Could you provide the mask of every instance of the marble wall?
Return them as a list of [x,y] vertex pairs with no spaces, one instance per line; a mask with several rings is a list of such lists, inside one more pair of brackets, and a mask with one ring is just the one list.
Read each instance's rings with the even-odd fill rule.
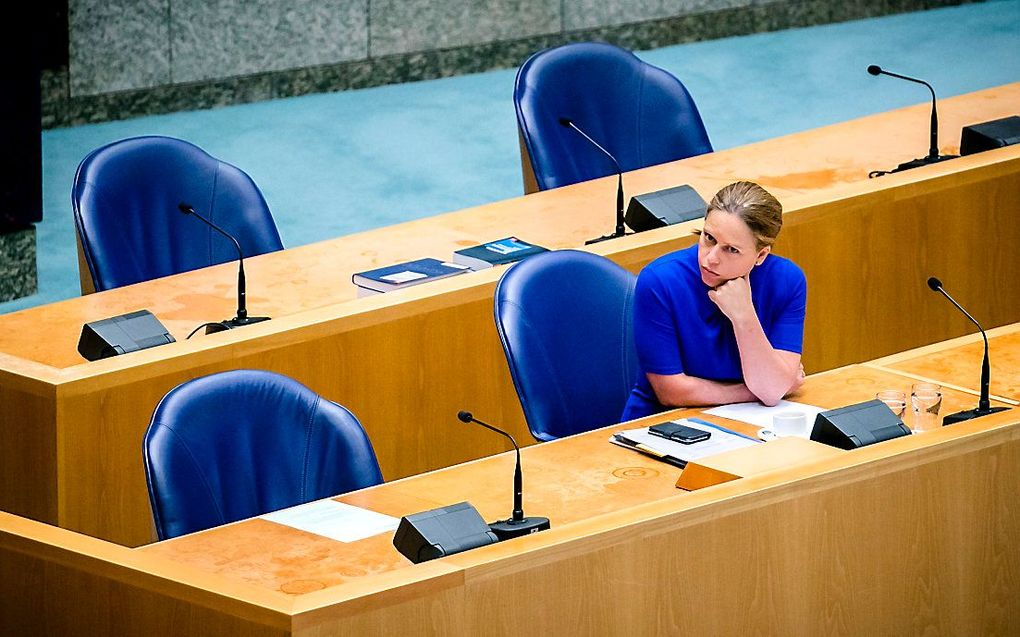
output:
[[638,49],[955,4],[957,0],[260,0],[69,0],[69,67],[43,77],[43,126],[48,127],[247,102],[308,93],[356,88],[517,66],[534,50],[571,41],[599,39]]
[[27,228],[0,234],[0,303],[37,293],[36,229],[32,226]]

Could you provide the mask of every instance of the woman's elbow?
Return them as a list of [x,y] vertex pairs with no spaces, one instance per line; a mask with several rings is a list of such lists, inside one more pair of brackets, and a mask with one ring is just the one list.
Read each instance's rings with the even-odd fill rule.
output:
[[773,407],[779,404],[782,399],[789,393],[789,390],[785,390],[781,387],[749,387],[748,388],[762,404],[769,407]]
[[804,376],[802,367],[792,379],[788,379],[778,382],[762,383],[748,384],[748,388],[758,399],[762,403],[766,406],[771,407],[778,405],[781,400],[787,396],[796,392],[804,382]]

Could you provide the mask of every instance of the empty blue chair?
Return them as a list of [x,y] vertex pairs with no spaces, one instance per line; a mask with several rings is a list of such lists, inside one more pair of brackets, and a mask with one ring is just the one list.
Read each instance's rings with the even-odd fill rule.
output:
[[82,258],[92,279],[89,283],[82,274],[83,289],[100,291],[238,259],[234,244],[195,217],[183,215],[178,209],[180,202],[191,204],[196,211],[236,237],[246,257],[284,248],[265,198],[251,178],[239,169],[213,157],[195,145],[172,137],[144,136],[115,141],[88,154],[78,167],[72,190],[72,205]]
[[644,62],[628,51],[609,44],[590,42],[564,45],[535,53],[518,70],[514,91],[526,192],[550,189],[613,174],[615,170],[611,161],[574,131],[561,125],[560,118],[569,119],[615,156],[624,172],[710,152],[712,147],[697,107],[683,84],[668,72]]
[[144,437],[143,454],[147,485],[159,539],[165,539],[381,483],[382,478],[372,445],[357,419],[346,409],[323,398],[291,378],[260,370],[233,370],[194,379],[171,390],[158,404]]
[[536,439],[545,441],[617,423],[639,371],[633,337],[633,299],[636,277],[606,258],[581,251],[561,250],[536,255],[514,265],[500,278],[495,291],[494,310],[496,325],[529,429]]

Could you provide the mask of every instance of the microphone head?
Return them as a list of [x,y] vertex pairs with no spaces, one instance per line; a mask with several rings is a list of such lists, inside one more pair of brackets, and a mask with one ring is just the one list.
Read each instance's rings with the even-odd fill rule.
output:
[[184,214],[190,214],[195,211],[191,205],[184,202],[178,203],[178,209]]
[[938,291],[942,286],[942,282],[938,278],[934,277],[929,277],[927,280],[927,284],[932,291]]
[[572,120],[568,119],[570,118],[561,117],[558,121],[559,121],[560,125],[565,126],[563,127],[568,127],[572,124]]
[[875,76],[879,75],[882,71],[881,67],[877,65],[870,65],[866,68],[868,73]]
[[470,423],[473,419],[473,415],[469,411],[460,410],[457,415],[458,419],[465,423]]

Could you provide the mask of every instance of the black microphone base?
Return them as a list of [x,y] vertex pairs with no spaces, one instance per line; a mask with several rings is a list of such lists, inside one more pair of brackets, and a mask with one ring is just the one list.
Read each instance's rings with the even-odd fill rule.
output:
[[584,245],[589,245],[600,242],[613,239],[620,237],[626,236],[629,233],[623,232],[621,233],[615,233],[592,239],[586,241]]
[[869,173],[869,177],[875,177],[911,169],[945,161],[959,157],[955,155],[937,155],[935,156],[928,156],[899,164],[896,168],[888,171],[873,171]]
[[271,320],[270,317],[248,317],[242,318],[234,317],[234,318],[206,326],[205,334],[210,334]]
[[945,416],[943,420],[943,426],[947,426],[968,420],[1011,409],[1007,407],[992,407],[986,410],[980,409],[974,409],[959,412]]
[[889,172],[898,172],[940,162],[959,157],[954,155],[938,155],[936,156],[928,156],[902,163],[895,169]]
[[502,541],[550,529],[551,525],[548,518],[540,517],[526,517],[519,521],[514,521],[511,519],[494,522],[489,524],[489,528],[497,537],[499,541]]

